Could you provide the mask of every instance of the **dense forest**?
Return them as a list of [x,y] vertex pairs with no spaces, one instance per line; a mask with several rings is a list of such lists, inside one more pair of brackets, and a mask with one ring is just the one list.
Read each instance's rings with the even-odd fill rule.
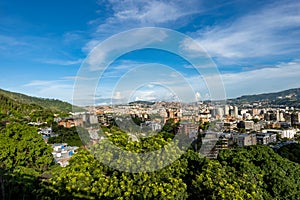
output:
[[[266,146],[254,146],[232,150],[222,150],[216,160],[210,160],[201,156],[193,150],[189,150],[181,155],[175,162],[157,171],[132,173],[117,170],[101,163],[94,152],[105,145],[94,146],[94,151],[82,149],[72,157],[68,166],[63,169],[53,162],[51,151],[51,147],[44,142],[35,128],[17,123],[13,123],[0,130],[0,186],[2,199],[137,199],[300,199],[300,165],[282,157]],[[112,126],[109,140],[119,147],[132,152],[146,152],[165,147],[170,141],[170,134],[163,132],[138,142],[128,140],[129,135]],[[117,162],[121,159],[114,155],[106,156],[112,162]],[[121,161],[123,165],[132,165],[132,163],[126,163],[126,159]],[[167,151],[170,155],[175,152]]]

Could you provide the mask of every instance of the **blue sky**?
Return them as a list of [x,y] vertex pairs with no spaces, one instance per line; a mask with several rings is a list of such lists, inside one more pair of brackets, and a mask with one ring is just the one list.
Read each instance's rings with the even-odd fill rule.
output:
[[[43,1],[33,0],[24,1],[18,0],[5,0],[0,2],[0,61],[1,71],[0,88],[39,97],[56,98],[72,102],[74,82],[81,65],[92,49],[98,44],[115,34],[135,28],[152,27],[159,27],[171,29],[187,35],[197,41],[213,60],[217,66],[224,84],[225,91],[228,98],[242,95],[276,91],[292,88],[300,87],[300,2],[296,0],[292,1],[282,1],[218,0],[214,1],[196,0],[187,1],[183,0],[162,1],[156,0],[84,0]],[[112,98],[111,92],[120,78],[129,70],[137,66],[149,63],[158,63],[169,66],[184,76],[191,84],[205,85],[193,68],[184,59],[166,52],[148,49],[128,53],[115,61],[106,73],[112,75],[105,79],[96,93],[98,103],[107,103],[109,98],[122,99],[122,94],[117,91]],[[140,91],[135,91],[131,100],[143,99],[148,100],[166,99],[166,88],[150,85],[141,87]],[[203,98],[209,95],[207,89],[196,88],[196,94]]]

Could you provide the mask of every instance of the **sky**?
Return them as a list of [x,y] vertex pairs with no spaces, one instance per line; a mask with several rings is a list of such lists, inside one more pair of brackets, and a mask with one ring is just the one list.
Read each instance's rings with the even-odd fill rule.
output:
[[[118,38],[123,32],[138,28],[152,27],[175,31],[197,42],[206,56],[206,60],[214,65],[220,78],[217,82],[224,88],[226,98],[232,98],[247,94],[254,94],[278,91],[293,88],[300,87],[300,2],[296,0],[275,1],[227,0],[171,0],[75,0],[42,0],[1,0],[0,5],[0,61],[1,71],[0,88],[39,97],[59,99],[73,103],[74,89],[80,80],[96,80],[97,84],[94,88],[90,86],[93,90],[96,104],[107,104],[113,101],[117,102],[139,100],[177,100],[189,95],[184,91],[193,91],[196,100],[210,98],[214,90],[213,81],[209,82],[209,77],[202,71],[197,71],[190,61],[183,58],[179,55],[164,50],[147,48],[134,50],[126,52],[100,71],[96,69],[89,74],[90,77],[82,77],[81,72],[94,53],[96,57],[94,65],[99,64],[103,50],[96,51],[99,46],[114,37],[115,41],[111,48],[132,44],[134,40],[139,41],[139,36],[134,35],[129,38]],[[151,32],[155,41],[163,42],[165,38],[164,31]],[[193,50],[194,44],[188,43],[182,43],[186,49]],[[87,104],[90,102],[82,100],[77,104]],[[130,84],[131,79],[140,85]],[[86,93],[78,94],[84,97]]]

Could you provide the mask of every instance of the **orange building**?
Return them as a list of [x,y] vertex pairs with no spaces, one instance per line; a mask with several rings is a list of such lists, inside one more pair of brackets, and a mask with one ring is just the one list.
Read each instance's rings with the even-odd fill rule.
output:
[[76,126],[83,126],[83,119],[81,118],[65,118],[58,122],[58,125],[65,126],[63,127],[70,128]]

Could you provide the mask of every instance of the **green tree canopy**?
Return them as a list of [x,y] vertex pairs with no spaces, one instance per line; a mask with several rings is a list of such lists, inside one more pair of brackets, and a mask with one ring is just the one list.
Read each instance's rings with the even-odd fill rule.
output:
[[30,199],[31,197],[37,189],[37,178],[44,172],[50,169],[50,168],[54,163],[52,155],[52,150],[43,140],[41,136],[37,134],[37,130],[36,128],[25,125],[13,123],[8,125],[0,131],[0,184],[2,199],[13,199],[26,198]]

